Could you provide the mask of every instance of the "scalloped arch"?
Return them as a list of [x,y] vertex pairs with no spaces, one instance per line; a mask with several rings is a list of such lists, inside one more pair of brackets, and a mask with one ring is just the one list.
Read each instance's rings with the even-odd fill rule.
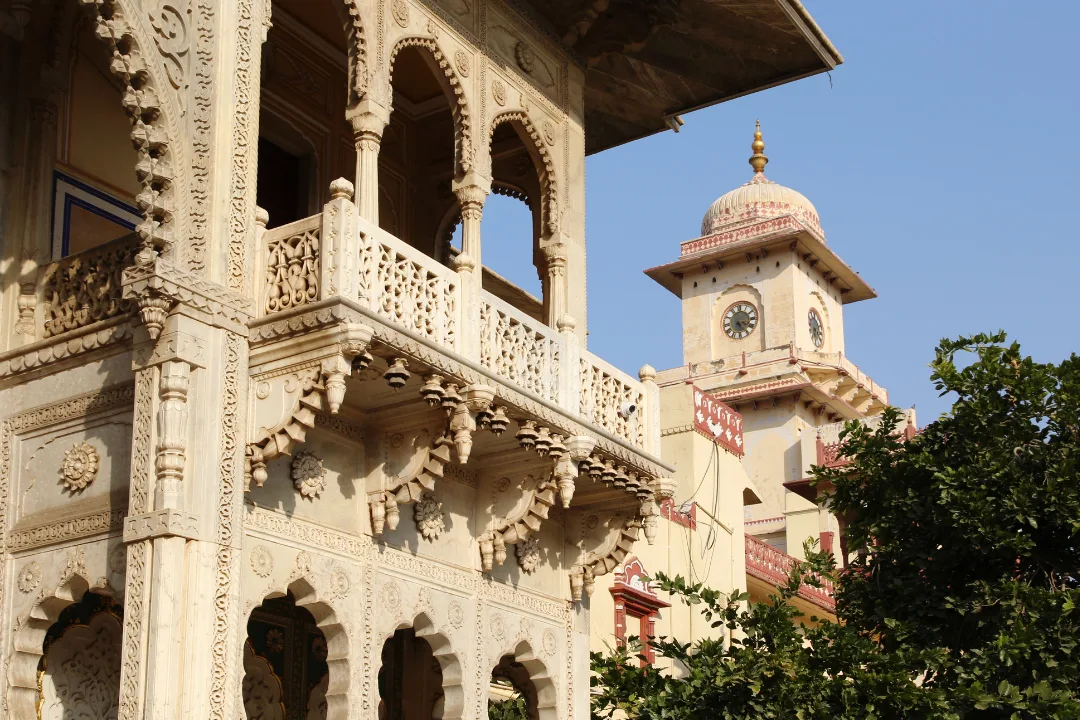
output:
[[536,692],[536,716],[538,720],[557,720],[558,716],[557,705],[557,689],[546,663],[534,650],[528,640],[523,639],[515,642],[513,646],[506,648],[506,652],[500,652],[496,665],[505,657],[510,656],[524,667]]
[[13,633],[13,647],[8,663],[7,703],[11,717],[37,717],[37,705],[40,695],[38,668],[46,635],[64,609],[80,601],[88,591],[111,597],[116,594],[107,586],[94,586],[82,573],[72,572],[61,579],[60,583],[50,592],[42,592],[26,619],[16,623]]
[[388,73],[386,83],[392,97],[392,85],[395,62],[398,54],[403,50],[411,47],[423,49],[431,54],[449,87],[444,86],[444,92],[449,91],[455,132],[454,143],[455,169],[457,174],[463,175],[472,169],[473,161],[474,143],[472,135],[472,122],[464,87],[453,66],[441,49],[437,40],[431,37],[412,36],[399,39],[390,54],[387,61]]
[[[436,706],[434,716],[449,720],[455,720],[464,717],[465,705],[465,693],[462,664],[448,636],[437,628],[434,622],[426,612],[418,612],[411,621],[400,621],[388,632],[381,636],[376,647],[380,657],[382,649],[398,630],[413,628],[416,637],[425,639],[431,649],[433,656],[439,664],[443,679],[442,685],[443,697],[440,701],[442,707]],[[374,671],[377,676],[381,669],[381,661]]]
[[326,640],[329,681],[326,693],[327,707],[326,720],[346,720],[349,716],[349,704],[348,691],[351,677],[349,657],[349,639],[343,623],[339,620],[332,605],[321,598],[313,579],[304,575],[291,578],[283,588],[266,593],[247,606],[244,618],[245,623],[253,610],[266,600],[284,597],[291,593],[296,606],[304,608],[311,614]]
[[532,142],[534,150],[541,160],[538,166],[534,160],[541,189],[540,207],[541,211],[541,226],[547,233],[554,234],[558,232],[559,224],[559,214],[555,164],[547,148],[545,140],[534,125],[526,112],[522,110],[510,110],[498,114],[492,121],[487,138],[489,154],[494,134],[499,125],[509,122],[518,124]]

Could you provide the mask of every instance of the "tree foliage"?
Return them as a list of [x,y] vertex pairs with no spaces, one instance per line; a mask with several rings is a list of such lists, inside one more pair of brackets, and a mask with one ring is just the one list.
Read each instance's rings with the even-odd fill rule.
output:
[[660,588],[701,610],[713,627],[726,629],[730,642],[702,639],[690,645],[668,638],[653,640],[657,655],[676,661],[677,673],[639,665],[631,650],[594,655],[594,717],[667,718],[938,718],[975,719],[1080,718],[1080,471],[1080,360],[1074,355],[1059,365],[1036,363],[998,333],[942,342],[935,353],[932,378],[942,395],[955,395],[952,410],[909,440],[896,431],[902,414],[890,408],[876,429],[851,423],[841,435],[848,466],[813,469],[820,488],[833,487],[826,500],[844,523],[851,564],[838,576],[837,613],[840,622],[807,623],[789,603],[802,583],[833,572],[830,556],[808,551],[808,558],[766,602],[748,602],[746,594],[727,596],[677,578],[657,577]]

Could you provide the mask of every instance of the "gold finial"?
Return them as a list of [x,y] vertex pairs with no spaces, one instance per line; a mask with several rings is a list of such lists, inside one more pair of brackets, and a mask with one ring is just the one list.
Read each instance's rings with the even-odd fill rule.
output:
[[748,161],[754,169],[755,174],[762,174],[769,159],[763,153],[765,146],[762,137],[760,126],[760,121],[757,121],[752,145],[752,149],[754,153]]

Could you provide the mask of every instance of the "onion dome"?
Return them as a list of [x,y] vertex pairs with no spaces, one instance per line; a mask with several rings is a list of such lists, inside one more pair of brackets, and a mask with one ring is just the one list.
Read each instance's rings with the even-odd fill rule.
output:
[[791,216],[808,228],[814,230],[824,240],[824,235],[815,207],[805,196],[794,190],[767,179],[763,171],[769,159],[763,153],[765,146],[758,121],[752,145],[753,154],[749,161],[755,172],[750,181],[722,196],[713,203],[703,218],[701,232],[702,237],[713,235],[739,226],[757,223],[768,219]]

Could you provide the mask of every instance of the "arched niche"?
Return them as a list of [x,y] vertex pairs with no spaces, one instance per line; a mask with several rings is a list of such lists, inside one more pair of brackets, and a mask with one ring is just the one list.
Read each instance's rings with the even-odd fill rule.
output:
[[254,693],[251,697],[245,695],[244,702],[250,717],[262,717],[250,713],[266,711],[272,716],[274,703],[283,702],[288,717],[295,717],[299,712],[307,720],[347,720],[349,708],[348,692],[350,679],[347,635],[330,604],[319,599],[313,585],[305,578],[291,580],[284,592],[269,593],[247,618],[247,644],[253,655],[270,665],[272,674],[285,688],[279,701],[271,691],[273,686],[259,660],[245,658],[245,672],[251,666],[252,680],[245,685],[245,692]]
[[[46,654],[69,629],[78,626],[89,627],[94,617],[105,612],[116,622],[115,627],[103,621],[95,624],[92,633],[81,632],[71,637],[71,643],[59,646],[64,651],[64,659],[54,661],[54,671],[80,653],[87,651],[97,657],[112,657],[111,632],[116,631],[117,643],[122,635],[122,607],[110,597],[108,588],[91,588],[89,582],[79,574],[72,574],[64,579],[52,592],[44,595],[32,608],[28,616],[15,630],[9,666],[8,707],[12,717],[35,718],[42,696],[41,673],[47,667],[44,662]],[[103,686],[119,688],[119,649],[116,648],[115,676],[103,671],[86,679],[99,691]],[[80,678],[70,669],[50,687],[54,691],[72,687]],[[118,691],[115,697],[100,697],[95,703],[107,709],[120,699]],[[51,704],[61,712],[64,708],[64,697],[53,693]]]
[[384,218],[380,209],[380,226],[431,257],[441,259],[444,237],[439,237],[447,211],[458,203],[453,193],[453,183],[471,167],[473,141],[470,114],[460,80],[435,39],[422,37],[406,37],[397,42],[388,57],[388,78],[391,91],[391,114],[379,150],[380,207],[394,207],[393,218]]
[[465,702],[461,664],[447,636],[438,630],[427,614],[421,612],[410,624],[402,623],[383,638],[378,675],[380,718],[387,720],[427,720],[433,718],[452,720],[464,717]]
[[[506,699],[513,702],[515,697],[522,700],[527,717],[531,720],[557,720],[557,695],[555,685],[544,662],[533,650],[529,642],[523,640],[516,645],[513,651],[502,656],[492,670],[492,695],[496,691],[494,686],[500,679],[505,680],[514,691],[513,696]],[[489,694],[489,702],[494,701],[493,697]]]

